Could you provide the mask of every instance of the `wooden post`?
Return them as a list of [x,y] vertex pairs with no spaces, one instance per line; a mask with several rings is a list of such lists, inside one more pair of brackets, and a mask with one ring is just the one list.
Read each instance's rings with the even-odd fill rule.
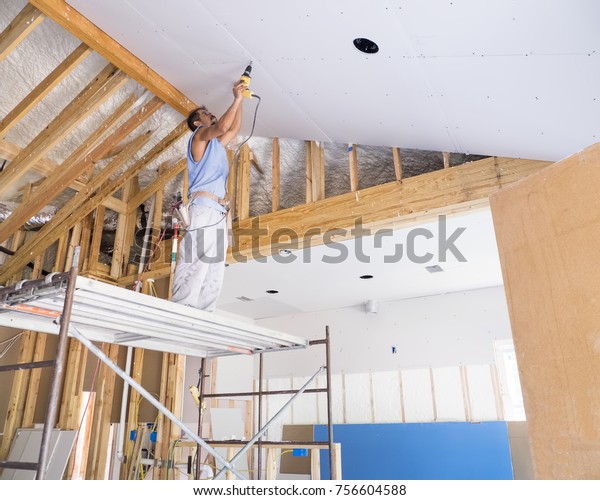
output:
[[277,212],[280,208],[280,199],[281,195],[280,188],[280,147],[278,138],[273,138],[272,151],[272,212]]
[[228,149],[227,152],[229,167],[229,173],[227,183],[227,192],[230,202],[230,209],[232,218],[236,218],[237,208],[236,200],[237,196],[237,183],[239,159],[238,157],[235,157],[235,153]]
[[443,161],[444,169],[450,168],[449,157],[449,153],[447,152],[443,152]]
[[397,181],[402,181],[403,174],[402,165],[401,161],[399,148],[393,146],[392,150],[393,158],[395,173],[395,177]]
[[91,246],[88,259],[88,269],[91,274],[96,273],[98,268],[100,250],[104,225],[105,211],[105,207],[102,205],[96,208],[92,236]]
[[321,480],[320,469],[320,449],[315,448],[310,450],[311,466],[311,480]]
[[358,190],[358,173],[357,158],[356,145],[350,143],[348,148],[349,154],[349,161],[350,179],[350,183],[351,191],[354,192]]
[[342,466],[341,462],[342,458],[341,449],[341,443],[334,443],[333,450],[333,466],[334,470],[332,480],[336,480],[338,481],[342,480]]
[[306,203],[310,203],[314,201],[313,194],[313,169],[312,165],[311,142],[309,141],[305,141],[305,158],[306,180]]
[[249,218],[250,198],[250,153],[248,145],[245,143],[240,152],[240,162],[237,199],[238,209],[238,218],[241,220]]

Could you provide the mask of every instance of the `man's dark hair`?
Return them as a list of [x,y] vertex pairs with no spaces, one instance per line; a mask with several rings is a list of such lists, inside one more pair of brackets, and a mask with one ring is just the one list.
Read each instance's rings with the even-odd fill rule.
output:
[[199,111],[205,107],[198,107],[189,114],[187,120],[187,124],[190,130],[193,132],[198,128],[194,125],[194,122],[200,120],[200,115]]

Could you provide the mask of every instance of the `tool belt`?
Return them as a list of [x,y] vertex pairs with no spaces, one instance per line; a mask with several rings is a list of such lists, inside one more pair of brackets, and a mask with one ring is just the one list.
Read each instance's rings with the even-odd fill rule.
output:
[[228,236],[229,246],[233,247],[232,214],[230,208],[230,201],[227,195],[223,199],[210,192],[198,191],[191,194],[187,205],[183,205],[179,208],[182,218],[182,222],[186,230],[190,223],[189,212],[189,207],[197,197],[201,197],[211,199],[220,205],[226,213],[226,221]]

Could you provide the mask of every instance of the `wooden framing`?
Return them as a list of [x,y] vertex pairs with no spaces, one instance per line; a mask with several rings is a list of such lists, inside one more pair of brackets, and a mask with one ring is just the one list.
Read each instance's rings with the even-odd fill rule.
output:
[[356,146],[355,144],[350,144],[348,148],[349,152],[349,161],[350,183],[350,188],[352,192],[358,191],[358,166]]
[[[346,232],[338,240],[351,238],[350,229],[355,226],[358,217],[365,228],[395,227],[433,219],[440,214],[458,213],[488,204],[488,196],[509,184],[543,168],[552,162],[495,157],[491,157],[449,169],[440,170],[406,179],[401,183],[393,182],[299,206],[239,222],[233,230],[244,229],[244,235],[237,237],[236,245],[228,259],[230,263],[240,258],[252,258],[253,254],[269,255],[275,250],[297,246],[322,244],[325,232],[342,229]],[[274,233],[280,228],[285,228],[286,234],[281,236],[279,241],[272,241]]]
[[[106,140],[102,141],[111,128],[129,112],[136,100],[136,96],[132,95],[127,99],[68,157],[52,175],[48,177],[37,187],[35,198],[26,203],[22,203],[0,226],[0,240],[25,223],[50,201],[75,181],[102,152],[109,148],[112,143],[130,132],[131,127],[127,127],[122,132],[116,133]],[[119,131],[124,128],[120,126]]]
[[84,44],[80,44],[74,51],[45,78],[12,110],[0,121],[0,137],[5,137],[12,127],[52,90],[67,76],[71,73],[76,66],[93,51]]
[[197,106],[158,74],[70,6],[63,0],[30,0],[30,3],[36,7],[79,39],[88,45],[109,61],[117,66],[128,75],[176,110],[185,116]]
[[[34,171],[46,177],[52,175],[55,170],[61,168],[58,164],[46,159],[40,159],[33,166]],[[0,156],[10,161],[14,159],[18,155],[21,150],[19,147],[4,140],[0,139]],[[105,207],[120,213],[124,212],[126,208],[125,204],[120,200],[112,196],[105,198],[103,204]],[[79,191],[85,187],[85,183],[76,180],[67,186],[75,191]]]
[[128,212],[131,212],[135,210],[143,203],[164,187],[167,182],[186,169],[187,165],[187,159],[184,158],[174,163],[172,161],[168,161],[162,164],[159,168],[159,173],[155,179],[131,199],[128,204]]
[[241,149],[239,156],[238,180],[237,201],[237,214],[239,220],[248,219],[250,206],[250,154],[248,145],[244,144]]
[[394,166],[395,173],[395,177],[397,181],[402,181],[403,174],[402,165],[401,161],[399,148],[393,146],[392,150]]
[[28,34],[44,20],[45,15],[36,8],[30,4],[26,4],[24,8],[19,13],[0,35],[0,61],[4,59]]
[[280,168],[280,153],[279,138],[273,138],[272,149],[272,212],[276,212],[280,209],[281,191]]
[[19,153],[15,159],[8,164],[4,171],[0,173],[0,194],[4,193],[11,187],[26,173],[32,169],[34,163],[40,159],[54,146],[59,142],[80,123],[103,103],[109,96],[126,82],[126,76],[113,65],[107,65],[80,94],[45,128],[38,135],[32,142]]

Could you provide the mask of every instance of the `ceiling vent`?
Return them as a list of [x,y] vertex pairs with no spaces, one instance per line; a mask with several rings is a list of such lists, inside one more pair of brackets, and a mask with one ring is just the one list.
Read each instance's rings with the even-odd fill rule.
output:
[[444,272],[444,270],[441,266],[437,265],[432,265],[430,266],[426,266],[427,271],[430,273],[435,273]]
[[244,302],[253,302],[251,301],[255,300],[248,297],[244,296],[240,296],[235,298],[238,300]]

